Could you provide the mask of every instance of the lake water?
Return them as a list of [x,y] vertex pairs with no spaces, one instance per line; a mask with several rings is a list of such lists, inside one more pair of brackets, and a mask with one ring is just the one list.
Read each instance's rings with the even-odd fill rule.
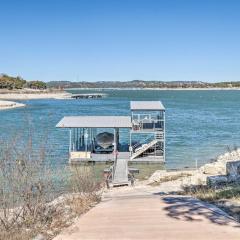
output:
[[48,136],[48,142],[51,149],[51,163],[56,166],[67,165],[68,159],[68,130],[60,129],[56,129],[55,126],[62,117],[72,115],[130,115],[129,104],[129,100],[161,100],[165,106],[166,110],[166,167],[170,169],[189,167],[195,167],[197,161],[198,166],[210,161],[213,158],[226,151],[228,147],[240,146],[240,91],[228,90],[199,91],[155,90],[94,90],[88,91],[84,90],[72,90],[73,93],[85,92],[101,92],[109,94],[106,98],[100,99],[72,100],[57,100],[49,99],[20,101],[28,105],[28,107],[11,110],[0,111],[0,139],[4,140],[19,133],[27,133],[28,123],[30,122],[33,130],[34,138],[34,146],[38,146],[39,142]]

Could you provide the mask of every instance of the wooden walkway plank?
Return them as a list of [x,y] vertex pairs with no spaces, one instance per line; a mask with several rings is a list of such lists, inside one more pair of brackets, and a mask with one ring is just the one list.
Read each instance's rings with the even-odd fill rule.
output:
[[214,206],[200,201],[187,196],[173,195],[163,195],[155,193],[137,191],[132,188],[133,190],[128,189],[121,195],[110,192],[107,196],[104,201],[99,204],[84,215],[71,227],[65,230],[53,240],[120,240],[131,240],[144,239],[149,240],[153,239],[168,240],[211,240],[215,239],[220,240],[240,240],[240,226],[226,214]]
[[128,159],[117,159],[115,167],[114,175],[113,180],[113,184],[114,186],[119,185],[128,184]]

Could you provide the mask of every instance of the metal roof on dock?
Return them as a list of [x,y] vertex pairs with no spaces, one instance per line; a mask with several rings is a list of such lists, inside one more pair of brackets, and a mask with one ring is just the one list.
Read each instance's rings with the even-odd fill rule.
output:
[[162,103],[161,101],[131,101],[130,104],[131,110],[165,110],[165,108]]
[[62,118],[62,119],[56,126],[56,127],[61,128],[131,128],[132,126],[131,121],[131,117],[129,116],[69,116]]

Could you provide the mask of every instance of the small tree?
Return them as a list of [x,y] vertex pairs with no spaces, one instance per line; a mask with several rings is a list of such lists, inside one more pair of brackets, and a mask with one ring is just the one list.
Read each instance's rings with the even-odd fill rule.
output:
[[34,89],[46,89],[47,88],[47,84],[45,82],[39,81],[29,81],[31,82],[27,82],[29,83],[27,84],[29,88]]

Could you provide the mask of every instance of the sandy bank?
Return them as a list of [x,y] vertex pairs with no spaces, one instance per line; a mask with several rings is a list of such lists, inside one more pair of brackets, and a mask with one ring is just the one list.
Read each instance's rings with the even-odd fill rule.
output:
[[19,100],[36,99],[68,99],[70,98],[70,94],[65,92],[61,92],[57,93],[5,93],[1,94],[0,92],[0,99],[8,99]]
[[12,109],[14,108],[23,107],[26,105],[24,104],[10,101],[1,101],[0,99],[0,110]]

